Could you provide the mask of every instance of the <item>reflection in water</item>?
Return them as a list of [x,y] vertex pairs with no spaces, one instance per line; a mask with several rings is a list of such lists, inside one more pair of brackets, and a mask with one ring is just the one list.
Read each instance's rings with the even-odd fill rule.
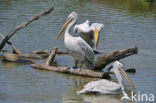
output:
[[91,103],[121,103],[122,101],[120,99],[121,95],[116,95],[118,96],[114,95],[95,95],[97,96],[93,95],[84,95],[82,96],[84,100],[85,101]]

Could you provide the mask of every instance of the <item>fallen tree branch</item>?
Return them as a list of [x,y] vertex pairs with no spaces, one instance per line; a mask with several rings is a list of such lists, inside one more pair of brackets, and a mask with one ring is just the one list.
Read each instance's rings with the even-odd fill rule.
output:
[[47,59],[45,64],[47,65],[51,65],[53,62],[58,50],[59,49],[55,47],[53,48],[52,48],[50,52],[51,52],[48,58]]
[[[68,73],[78,75],[86,76],[90,77],[105,78],[110,78],[109,73],[97,72],[91,70],[85,69],[81,69],[78,73],[76,70],[72,70],[72,71],[67,67],[60,67],[48,66],[54,58],[57,52],[56,48],[53,48],[56,50],[52,51],[55,53],[52,53],[49,57],[49,59],[48,59],[46,64],[33,64],[31,63],[34,63],[30,60],[26,59],[25,58],[21,56],[25,54],[19,55],[12,54],[7,53],[3,55],[3,60],[9,61],[12,62],[24,63],[24,62],[28,63],[32,64],[32,65],[30,66],[41,69],[54,71],[59,72]],[[94,70],[101,70],[103,68],[108,64],[116,60],[118,60],[131,55],[133,54],[137,54],[138,50],[138,48],[137,47],[133,47],[131,48],[127,48],[122,50],[118,50],[107,54],[98,56],[96,60],[94,62]],[[33,54],[31,55],[35,55],[37,54]],[[44,53],[39,52],[42,54]],[[37,55],[37,56],[41,57],[38,55]]]
[[18,31],[26,26],[32,22],[32,21],[37,20],[41,17],[39,16],[42,16],[48,14],[52,11],[53,11],[54,7],[55,6],[50,6],[48,9],[38,14],[37,14],[34,16],[30,18],[24,23],[21,24],[15,28],[5,37],[0,45],[0,51],[1,51],[10,38]]
[[2,57],[4,58],[1,60],[11,62],[21,63],[28,64],[32,64],[34,62],[25,58],[22,58],[21,56],[11,53],[5,53],[5,55],[4,53]]
[[[50,52],[47,50],[37,50],[31,53],[34,54],[35,54],[40,56],[44,58],[50,57],[49,56]],[[65,50],[58,50],[57,53],[57,55],[68,55],[69,53]]]
[[128,48],[121,50],[117,50],[113,52],[103,55],[98,56],[96,60],[94,60],[93,69],[96,70],[103,70],[101,69],[106,68],[104,67],[110,63],[114,62],[115,60],[119,60],[123,58],[127,57],[131,55],[136,54],[138,53],[138,49],[135,45],[134,47]]
[[74,74],[77,75],[90,77],[101,78],[110,78],[109,74],[107,73],[101,72],[97,72],[87,69],[81,69],[78,73],[76,70],[72,70],[67,67],[59,67],[49,66],[45,64],[31,64],[31,67],[40,69],[52,71],[64,73]]
[[38,55],[32,54],[19,54],[21,55],[17,55],[23,58],[36,59],[42,59],[42,57]]
[[[107,54],[101,55],[100,55],[94,60],[93,69],[96,70],[100,70],[104,68],[105,68],[105,66],[112,62],[115,62],[113,61],[118,60],[134,54],[137,54],[138,50],[138,48],[136,47],[130,47],[132,48],[128,48],[121,50],[117,50],[113,52]],[[17,55],[20,57],[27,58],[36,59],[40,59],[49,57],[50,52],[47,50],[38,50],[36,51],[31,54],[23,54]],[[57,54],[68,54],[68,52],[63,50],[59,51],[61,50],[58,50]],[[8,58],[9,60],[9,57]]]
[[47,50],[37,50],[31,53],[37,55],[38,55],[42,57],[42,58],[46,58],[49,57],[50,52]]

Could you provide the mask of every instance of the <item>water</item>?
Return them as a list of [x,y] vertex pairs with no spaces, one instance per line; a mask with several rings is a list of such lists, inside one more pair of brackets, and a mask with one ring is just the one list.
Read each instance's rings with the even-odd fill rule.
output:
[[[129,74],[137,89],[135,92],[146,93],[146,94],[153,93],[156,97],[156,47],[156,3],[150,3],[145,0],[43,0],[0,0],[0,32],[5,35],[6,35],[16,26],[22,23],[35,14],[46,8],[52,4],[55,5],[54,11],[48,15],[42,17],[38,20],[33,22],[25,28],[17,32],[10,40],[24,53],[30,53],[33,51],[41,49],[49,49],[52,47],[57,46],[58,48],[65,49],[63,42],[63,36],[58,40],[56,42],[55,38],[61,27],[65,21],[68,14],[73,11],[77,12],[78,16],[78,23],[83,23],[87,18],[91,22],[97,22],[105,24],[105,28],[101,31],[99,44],[98,49],[102,50],[106,52],[110,52],[114,50],[121,49],[134,46],[135,44],[139,49],[139,53],[121,60],[124,64],[126,68],[136,68],[137,73],[133,74]],[[29,65],[25,65],[10,63],[5,63],[0,60],[0,103],[41,103],[45,102],[48,103],[61,103],[59,102],[68,103],[118,103],[122,102],[120,99],[123,94],[117,95],[77,95],[76,91],[82,89],[85,84],[94,78],[89,78],[58,73],[40,70],[31,68]],[[72,65],[72,57],[68,56],[61,56],[56,59],[59,64],[70,66]],[[124,80],[126,90],[129,96],[132,89],[126,81]],[[5,46],[5,48],[10,50],[8,46]],[[115,80],[114,76],[112,80]]]

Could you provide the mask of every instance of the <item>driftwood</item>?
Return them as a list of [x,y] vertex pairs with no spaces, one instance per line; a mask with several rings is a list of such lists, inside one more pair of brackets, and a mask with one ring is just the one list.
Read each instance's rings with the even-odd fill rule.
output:
[[59,67],[49,66],[45,64],[31,64],[31,68],[32,67],[40,69],[52,71],[64,73],[74,74],[77,75],[90,77],[101,78],[110,78],[109,74],[107,73],[101,72],[97,72],[87,69],[81,69],[80,71],[74,70],[69,69],[71,68],[65,67]]
[[32,64],[34,62],[25,58],[22,58],[21,56],[11,53],[5,53],[5,55],[4,53],[2,57],[4,58],[1,60],[5,61],[19,63],[23,63],[26,64],[24,63],[28,64]]
[[49,57],[50,52],[47,50],[38,50],[33,52],[32,53],[32,54],[37,55],[43,58],[45,58]]
[[[31,67],[37,68],[45,70],[55,71],[57,72],[68,73],[78,75],[91,77],[102,78],[110,78],[109,74],[112,73],[111,68],[107,73],[101,72],[96,72],[92,70],[84,69],[79,70],[81,71],[73,70],[72,70],[67,67],[59,67],[49,66],[45,64],[32,64]],[[95,69],[96,65],[95,63],[98,62],[99,62],[97,66],[98,68],[99,64],[100,63],[101,63],[100,68],[104,68],[106,65],[107,64],[112,62],[116,60],[118,60],[125,57],[129,56],[133,54],[136,54],[138,51],[137,47],[134,47],[125,49],[121,50],[118,50],[108,54],[104,55],[102,55],[98,56],[96,60],[95,59],[94,68],[94,69],[98,70],[96,68]],[[52,54],[55,55],[52,57],[55,57],[56,52]],[[106,60],[107,62],[106,62],[102,60]],[[51,57],[50,55],[49,57]],[[107,60],[108,58],[108,61]],[[98,69],[99,71],[99,68]]]
[[[93,69],[96,70],[100,70],[104,68],[105,68],[105,66],[112,62],[115,62],[113,61],[118,60],[134,54],[137,54],[138,50],[138,48],[136,47],[131,47],[133,48],[128,48],[121,50],[117,50],[113,52],[107,54],[101,55],[100,55],[94,60]],[[47,57],[45,58],[49,57],[49,53],[50,54],[48,50],[40,50],[36,51],[31,54],[17,54],[18,57],[23,58],[38,59],[44,58]],[[68,52],[66,51],[61,50],[61,52],[58,50],[57,54],[61,55],[60,54],[60,53],[64,54],[68,54]],[[8,58],[10,57],[9,56],[13,56],[15,55],[5,55],[8,56],[7,58],[7,59],[11,60],[13,60]],[[9,58],[13,58],[11,57]],[[15,61],[14,59],[13,61]]]
[[45,64],[47,65],[51,65],[53,62],[58,50],[55,46],[54,48],[52,48],[50,52],[51,52],[48,58],[47,59]]
[[118,50],[107,54],[98,56],[96,60],[94,60],[93,69],[96,70],[101,70],[107,65],[110,63],[114,62],[115,60],[119,60],[123,58],[127,57],[131,55],[139,53],[138,52],[138,48],[135,46],[131,48],[127,48],[122,50]]
[[42,57],[38,55],[34,54],[19,54],[21,55],[17,55],[24,58],[35,59],[42,59]]
[[30,18],[24,23],[21,24],[15,28],[5,37],[0,45],[0,52],[2,50],[6,43],[8,43],[8,41],[15,33],[29,24],[33,21],[36,20],[38,20],[40,17],[41,16],[48,14],[52,11],[53,11],[54,7],[55,6],[52,6],[50,7],[46,10],[38,14],[37,14],[34,16]]
[[[31,54],[35,54],[41,56],[42,58],[46,58],[49,57],[50,52],[47,50],[37,50],[35,51]],[[65,55],[70,54],[65,50],[58,50],[57,53],[57,55]]]
[[[51,55],[50,53],[48,60],[47,58],[46,64],[33,64],[32,63],[34,62],[23,57],[22,58],[22,54],[20,55],[13,54],[9,53],[4,54],[3,56],[3,60],[12,62],[25,63],[23,62],[28,63],[32,64],[33,65],[30,66],[37,68],[46,70],[57,71],[55,72],[69,73],[77,75],[93,77],[102,78],[110,78],[109,73],[111,72],[109,71],[108,73],[100,72],[96,72],[92,70],[84,69],[79,70],[81,71],[73,70],[72,70],[67,67],[60,67],[50,66],[54,59],[57,53],[57,48],[53,48],[51,51]],[[118,60],[131,55],[134,54],[136,54],[138,51],[137,47],[133,47],[131,48],[127,48],[122,50],[118,50],[108,54],[98,56],[96,60],[94,62],[94,70],[100,70],[99,68],[104,68],[106,65],[116,60]],[[37,54],[33,54],[31,55],[35,55]],[[95,67],[100,67],[98,68]]]

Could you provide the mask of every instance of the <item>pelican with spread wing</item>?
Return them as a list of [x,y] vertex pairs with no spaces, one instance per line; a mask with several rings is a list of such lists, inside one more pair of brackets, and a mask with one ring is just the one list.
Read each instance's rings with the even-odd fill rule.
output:
[[[78,16],[77,15],[75,12],[71,12],[73,13],[70,13],[68,17],[66,22],[57,36],[56,39],[58,39],[65,30],[64,42],[65,46],[67,49],[70,55],[74,57],[75,59],[74,69],[75,68],[77,68],[78,61],[82,62],[81,63],[80,68],[82,67],[83,62],[86,64],[87,68],[92,69],[93,62],[94,56],[94,54],[95,56],[94,51],[90,45],[82,38],[78,36],[72,36],[70,32],[72,27],[76,24]],[[95,37],[97,37],[96,35]]]
[[[93,46],[96,51],[98,43],[99,36],[101,29],[105,26],[103,24],[99,23],[93,23],[90,27],[90,23],[89,20],[86,20],[84,23],[75,25],[73,29],[74,34],[76,34],[76,36],[80,36],[81,37],[93,48]],[[94,42],[93,44],[93,40],[94,38]]]

